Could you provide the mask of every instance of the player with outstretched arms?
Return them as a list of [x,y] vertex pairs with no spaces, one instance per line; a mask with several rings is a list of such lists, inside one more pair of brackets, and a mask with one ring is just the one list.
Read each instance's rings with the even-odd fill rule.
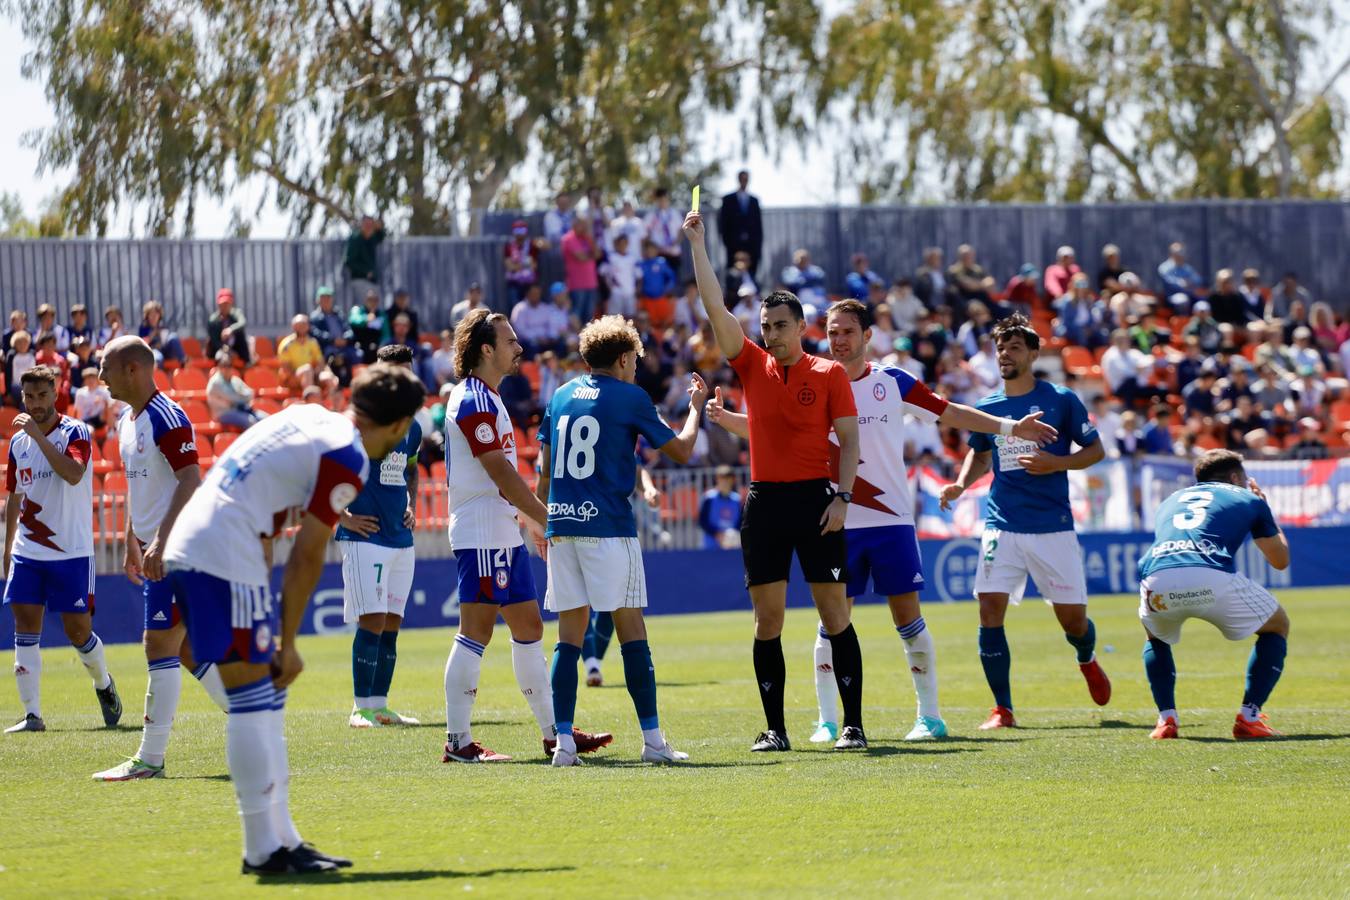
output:
[[[827,317],[827,334],[833,359],[846,369],[859,415],[860,458],[857,478],[845,525],[849,579],[847,590],[850,607],[870,587],[886,597],[896,629],[902,639],[918,701],[916,721],[905,741],[930,740],[947,736],[947,727],[939,712],[935,649],[920,610],[919,591],[925,587],[915,528],[914,508],[903,457],[906,438],[904,416],[983,433],[1016,435],[1040,446],[1057,438],[1056,430],[1040,421],[1041,413],[1030,413],[1020,420],[1002,419],[937,396],[904,369],[867,362],[866,351],[872,337],[870,311],[855,299],[831,305]],[[838,707],[830,640],[820,624],[814,650],[819,719],[812,742],[832,742],[838,738]],[[708,404],[709,419],[748,439],[745,415],[724,411],[719,396]]]
[[[973,433],[957,481],[944,487],[940,496],[945,509],[992,467],[994,472],[975,585],[980,614],[979,655],[996,704],[980,730],[1015,726],[1010,683],[1010,654],[1003,625],[1009,603],[1020,604],[1029,574],[1051,606],[1075,654],[1095,704],[1108,704],[1112,686],[1095,658],[1096,628],[1087,614],[1087,592],[1082,553],[1072,524],[1067,471],[1089,467],[1104,458],[1104,448],[1080,398],[1069,389],[1036,378],[1031,367],[1039,356],[1040,338],[1023,316],[1016,314],[997,323],[992,333],[1005,389],[978,402],[975,409],[1016,420],[1038,411],[1059,436],[1044,448],[1020,436]],[[1071,441],[1080,448],[1071,452]]]
[[[371,474],[357,498],[340,516],[335,540],[341,550],[344,593],[344,622],[357,624],[352,647],[354,705],[348,723],[355,728],[421,724],[417,719],[400,714],[389,707],[388,698],[397,657],[397,639],[414,576],[415,559],[413,530],[418,482],[417,457],[422,438],[422,427],[414,420],[400,444],[381,459],[371,459]],[[377,361],[412,371],[413,355],[411,348],[396,344],[379,348]]]
[[1147,635],[1143,653],[1144,667],[1159,715],[1152,739],[1178,738],[1178,717],[1175,698],[1176,672],[1171,648],[1181,640],[1181,628],[1187,619],[1198,618],[1213,624],[1230,641],[1257,636],[1248,662],[1245,691],[1231,733],[1239,740],[1279,737],[1261,711],[1283,672],[1290,623],[1286,611],[1267,590],[1236,571],[1235,556],[1250,535],[1270,565],[1283,571],[1290,564],[1289,546],[1258,484],[1246,474],[1241,455],[1223,449],[1205,453],[1194,465],[1196,484],[1173,493],[1158,508],[1155,520],[1155,541],[1139,562],[1140,594],[1139,616]]
[[640,436],[675,462],[686,463],[693,452],[707,389],[699,375],[692,375],[690,411],[679,436],[663,421],[647,393],[633,383],[643,346],[634,326],[612,314],[591,322],[580,333],[580,354],[590,371],[557,388],[539,427],[542,459],[537,495],[547,501],[548,573],[545,606],[559,615],[559,637],[553,658],[552,689],[559,736],[553,766],[576,766],[581,746],[573,728],[582,646],[592,610],[612,613],[627,685],[643,735],[642,761],[657,763],[679,762],[688,756],[670,747],[660,727],[654,668],[642,611],[647,605],[645,571],[630,499],[636,480],[635,446]]
[[119,765],[93,775],[94,780],[117,782],[165,776],[165,755],[182,688],[182,669],[191,670],[217,705],[226,710],[229,705],[216,666],[194,661],[171,583],[165,577],[163,557],[167,539],[180,512],[202,481],[194,429],[180,405],[157,390],[154,381],[156,362],[152,349],[138,336],[128,335],[113,339],[105,348],[99,376],[114,398],[126,404],[115,426],[127,482],[127,526],[124,569],[129,579],[142,588],[144,607],[143,641],[149,670],[141,743],[135,755]]
[[20,379],[25,412],[14,418],[16,432],[9,445],[7,469],[6,536],[3,563],[6,582],[2,601],[14,616],[15,646],[14,672],[25,715],[5,733],[46,731],[40,707],[41,654],[39,645],[44,610],[59,612],[66,635],[92,679],[106,727],[116,726],[123,707],[106,664],[104,646],[92,627],[94,580],[92,509],[92,476],[87,467],[92,453],[89,428],[82,422],[55,412],[57,370],[41,364],[26,371]]
[[[422,384],[406,370],[377,362],[353,378],[349,411],[339,414],[314,403],[291,406],[250,427],[218,460],[177,519],[165,552],[165,562],[197,660],[217,663],[229,700],[226,734],[226,760],[242,820],[245,874],[274,875],[326,873],[351,861],[322,854],[300,837],[289,811],[289,770],[283,724],[287,689],[304,668],[296,641],[303,614],[323,567],[326,548],[341,512],[359,495],[369,470],[369,458],[383,458],[402,441],[425,396]],[[296,509],[303,515],[282,575],[280,610],[274,602],[266,545]]]
[[[528,554],[517,520],[518,509],[531,536],[541,547],[549,513],[519,474],[513,424],[497,391],[503,378],[518,371],[523,350],[508,318],[481,308],[465,317],[455,329],[455,366],[460,380],[447,399],[445,444],[450,505],[450,540],[458,566],[460,626],[446,664],[444,676],[447,724],[443,761],[470,763],[495,762],[511,759],[476,742],[471,732],[471,712],[477,693],[481,661],[500,613],[511,632],[512,662],[517,682],[539,725],[545,754],[552,757],[558,742],[553,695],[541,642],[544,628]],[[592,752],[610,743],[613,735],[576,732],[574,736],[577,752]]]

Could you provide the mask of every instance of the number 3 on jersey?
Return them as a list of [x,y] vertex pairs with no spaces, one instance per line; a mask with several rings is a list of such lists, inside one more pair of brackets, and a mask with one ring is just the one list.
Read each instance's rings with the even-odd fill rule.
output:
[[559,417],[556,429],[556,453],[554,461],[553,478],[561,478],[565,475],[574,479],[586,479],[595,472],[596,456],[595,448],[600,436],[600,427],[597,419],[590,415],[579,416],[573,421],[569,414]]
[[1181,495],[1178,499],[1178,503],[1186,507],[1186,511],[1176,513],[1172,518],[1172,526],[1180,530],[1187,530],[1199,527],[1206,519],[1209,507],[1215,498],[1211,491],[1192,491]]

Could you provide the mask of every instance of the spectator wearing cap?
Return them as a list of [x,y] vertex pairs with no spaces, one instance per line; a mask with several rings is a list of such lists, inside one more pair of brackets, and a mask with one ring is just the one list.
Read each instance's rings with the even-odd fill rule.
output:
[[411,303],[411,294],[406,288],[400,287],[394,291],[392,301],[386,313],[392,329],[393,318],[400,314],[408,316],[410,320],[412,341],[409,346],[415,346],[420,339],[421,329],[420,316]]
[[0,353],[8,353],[12,348],[12,340],[14,335],[21,331],[27,333],[28,318],[26,312],[22,310],[16,309],[9,313],[9,328],[3,333],[3,337],[0,341]]
[[562,238],[561,245],[564,267],[564,279],[572,304],[572,310],[584,327],[593,317],[596,310],[599,282],[597,264],[602,254],[591,233],[589,220],[581,217],[576,217],[569,232]]
[[511,238],[503,248],[503,257],[506,282],[509,290],[512,305],[520,301],[529,285],[536,283],[539,279],[539,247],[537,242],[530,239],[528,226],[524,219],[517,219],[512,223]]
[[859,252],[853,254],[850,260],[851,270],[845,277],[845,292],[848,297],[862,302],[867,303],[871,297],[873,286],[879,286],[885,290],[885,282],[877,273],[870,268],[869,259],[864,253]]
[[[566,353],[564,337],[566,326],[560,326],[556,305],[552,303],[545,304],[542,300],[542,294],[539,284],[534,284],[528,289],[524,299],[513,308],[510,315],[511,324],[522,346],[525,359],[531,360],[546,349],[550,349],[557,353]],[[555,290],[560,285],[554,284]]]
[[1114,244],[1106,244],[1101,251],[1102,262],[1099,268],[1097,276],[1097,290],[1108,296],[1122,290],[1118,279],[1126,271],[1122,265],[1120,248]]
[[545,213],[543,220],[544,237],[550,246],[557,247],[571,228],[575,216],[574,205],[574,199],[569,191],[560,191],[555,196],[555,207]]
[[56,321],[56,309],[50,304],[44,303],[39,306],[37,311],[39,339],[44,333],[52,333],[56,340],[56,349],[63,354],[68,350],[70,343],[70,335],[67,329]]
[[167,327],[164,321],[164,307],[159,301],[149,300],[142,307],[142,321],[138,330],[139,335],[153,351],[157,364],[164,368],[166,362],[174,362],[178,368],[186,365],[187,356],[177,335]]
[[1298,274],[1293,271],[1286,271],[1270,292],[1269,305],[1266,313],[1268,317],[1285,320],[1290,318],[1292,306],[1295,302],[1300,302],[1305,310],[1313,304],[1314,300],[1310,292],[1298,282]]
[[1212,316],[1210,303],[1204,299],[1195,303],[1192,311],[1192,315],[1183,332],[1183,336],[1196,338],[1201,351],[1207,354],[1215,353],[1224,342],[1218,321]]
[[[453,305],[450,316],[450,328],[452,332],[464,318],[472,311],[483,305],[483,289],[480,282],[475,281],[470,283],[463,299]],[[518,298],[513,294],[512,301],[513,305],[524,299],[524,294],[529,285],[525,284],[522,289]],[[537,282],[537,272],[536,278],[528,283],[533,284]]]
[[1110,297],[1108,304],[1108,314],[1113,322],[1121,325],[1131,318],[1142,316],[1153,306],[1153,298],[1142,291],[1141,281],[1134,272],[1122,272],[1117,281],[1121,289]]
[[[1204,296],[1205,288],[1204,280],[1196,270],[1187,261],[1184,243],[1174,242],[1169,246],[1167,258],[1158,267],[1158,273],[1163,285],[1164,292],[1173,306],[1184,312],[1194,302]],[[1179,300],[1173,300],[1174,295],[1183,295]]]
[[705,549],[734,549],[740,546],[739,542],[742,513],[742,500],[735,488],[734,470],[729,465],[718,465],[715,470],[715,486],[704,493],[700,506],[698,518],[700,528],[703,532]]
[[207,324],[207,353],[214,358],[217,352],[223,347],[230,350],[246,366],[251,363],[251,355],[245,330],[246,322],[244,315],[235,306],[235,298],[231,288],[221,288],[216,295],[216,312],[211,315]]
[[786,288],[796,294],[803,305],[810,304],[820,309],[827,305],[826,282],[826,274],[821,267],[812,263],[809,252],[804,247],[794,251],[792,265],[785,267],[780,276],[780,280]]
[[282,338],[277,347],[277,356],[281,363],[281,376],[284,385],[294,393],[316,384],[318,374],[324,367],[324,355],[319,341],[310,334],[310,318],[303,314],[296,314],[291,321],[291,333]]
[[1105,303],[1093,295],[1087,276],[1080,272],[1073,277],[1069,293],[1061,297],[1053,304],[1056,316],[1053,326],[1055,335],[1063,338],[1073,345],[1094,349],[1106,345],[1108,340],[1110,316]]
[[121,309],[115,305],[105,309],[103,316],[105,325],[99,330],[96,342],[96,349],[101,351],[110,341],[127,333]]
[[1241,274],[1241,283],[1238,287],[1238,292],[1242,298],[1250,320],[1267,318],[1267,293],[1261,283],[1259,270],[1250,267],[1243,270]]
[[1044,287],[1047,297],[1053,302],[1068,292],[1073,277],[1083,271],[1076,263],[1074,250],[1071,246],[1065,245],[1059,247],[1056,253],[1056,262],[1046,267],[1044,275]]
[[655,189],[653,193],[654,208],[647,215],[644,222],[648,240],[652,242],[656,249],[656,253],[666,261],[673,273],[678,273],[682,262],[683,235],[682,228],[684,213],[672,207],[669,188],[663,186]]
[[89,320],[87,307],[83,304],[76,304],[70,308],[69,314],[70,318],[67,327],[72,344],[76,338],[83,337],[92,344],[94,332]]
[[357,353],[352,332],[346,320],[335,308],[335,300],[333,288],[327,285],[322,285],[316,291],[316,306],[309,316],[309,333],[318,343],[325,360],[335,355],[343,357],[345,366],[349,368],[357,363]]
[[1038,294],[1037,284],[1040,278],[1040,270],[1033,264],[1028,262],[1022,264],[1017,273],[1009,279],[1004,289],[1008,302],[1027,315],[1036,301]]
[[385,310],[381,308],[379,290],[372,289],[367,291],[361,303],[354,305],[348,317],[348,324],[352,332],[354,342],[361,356],[362,361],[368,364],[374,363],[379,347],[386,343],[390,333],[390,322]]
[[363,215],[347,239],[344,250],[344,270],[348,276],[350,296],[354,305],[360,304],[368,291],[378,289],[380,274],[378,258],[378,249],[385,237],[384,226],[380,220],[370,215]]

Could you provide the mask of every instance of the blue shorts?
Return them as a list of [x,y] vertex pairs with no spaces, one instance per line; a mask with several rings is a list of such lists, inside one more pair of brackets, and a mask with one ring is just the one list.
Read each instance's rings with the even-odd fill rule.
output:
[[877,594],[888,597],[922,590],[925,585],[915,528],[908,524],[846,530],[848,584],[847,597],[856,598],[866,594],[870,574],[873,591]]
[[173,584],[167,575],[157,582],[145,577],[142,587],[144,606],[144,630],[168,630],[181,622],[181,607],[175,600]]
[[280,609],[269,587],[231,582],[198,570],[171,570],[167,576],[183,618],[194,657],[198,663],[265,663],[271,661],[280,627]]
[[3,604],[31,604],[45,606],[49,611],[66,614],[94,613],[94,563],[93,556],[58,560],[37,560],[13,556],[10,575],[4,589]]
[[454,551],[458,569],[459,603],[477,602],[492,603],[500,606],[536,601],[538,597],[526,548],[522,545],[511,549],[471,549]]

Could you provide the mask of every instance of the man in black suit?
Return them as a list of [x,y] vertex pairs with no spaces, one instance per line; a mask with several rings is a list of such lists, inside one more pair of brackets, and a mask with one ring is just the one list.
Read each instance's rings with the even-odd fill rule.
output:
[[738,190],[723,197],[718,218],[719,232],[726,251],[726,266],[731,267],[737,250],[750,254],[750,276],[758,283],[757,272],[761,257],[763,238],[763,229],[759,199],[748,193],[749,171],[743,170],[738,173]]

